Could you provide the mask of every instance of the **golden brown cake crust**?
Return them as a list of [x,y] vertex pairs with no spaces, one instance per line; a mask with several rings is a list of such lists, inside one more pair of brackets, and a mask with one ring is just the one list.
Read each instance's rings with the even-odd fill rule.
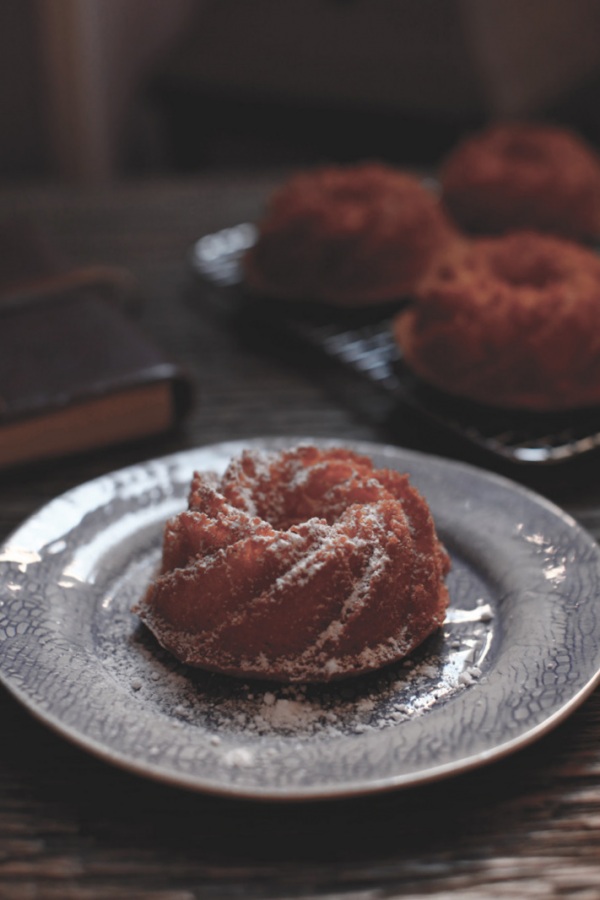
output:
[[271,195],[264,220],[260,223],[258,241],[244,259],[245,281],[252,291],[279,299],[313,301],[345,306],[360,306],[399,299],[411,291],[436,252],[455,234],[437,198],[414,176],[379,163],[362,163],[351,166],[327,166],[301,172],[293,176]]
[[233,461],[221,479],[198,473],[193,478],[188,509],[167,524],[161,570],[136,610],[163,646],[184,663],[228,674],[289,682],[330,680],[369,671],[403,657],[443,623],[448,599],[444,579],[449,567],[448,557],[437,537],[428,505],[404,475],[391,470],[375,470],[370,460],[344,449],[321,449],[308,445],[277,453],[247,452]]
[[433,271],[422,284],[414,304],[396,317],[393,328],[407,364],[426,382],[453,394],[493,406],[547,411],[583,407],[600,403],[600,259],[590,250],[565,240],[528,231],[499,237],[467,241]]
[[452,151],[440,169],[440,179],[444,203],[458,224],[467,231],[492,234],[522,229],[533,229],[584,241],[600,236],[600,157],[579,136],[564,128],[532,123],[507,123],[491,127],[468,137]]

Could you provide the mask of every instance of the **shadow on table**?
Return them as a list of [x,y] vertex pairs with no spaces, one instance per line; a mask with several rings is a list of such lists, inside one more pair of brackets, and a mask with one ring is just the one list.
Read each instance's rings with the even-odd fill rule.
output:
[[533,746],[492,765],[446,781],[357,799],[300,803],[264,803],[197,794],[145,780],[94,759],[46,730],[3,691],[0,698],[5,734],[12,736],[0,744],[0,766],[6,780],[2,790],[23,797],[20,818],[29,820],[32,840],[37,830],[43,832],[47,854],[59,848],[64,853],[65,836],[89,865],[108,856],[115,859],[116,873],[125,847],[129,866],[139,866],[145,859],[149,878],[154,868],[177,864],[178,878],[212,877],[221,880],[291,879],[298,883],[315,878],[357,883],[383,873],[390,878],[425,864],[451,870],[452,862],[483,854],[487,843],[515,855],[522,841],[534,841],[532,833],[548,828],[560,831],[565,780],[578,788],[593,780],[586,738],[592,718],[600,719],[600,696],[594,695],[569,721]]

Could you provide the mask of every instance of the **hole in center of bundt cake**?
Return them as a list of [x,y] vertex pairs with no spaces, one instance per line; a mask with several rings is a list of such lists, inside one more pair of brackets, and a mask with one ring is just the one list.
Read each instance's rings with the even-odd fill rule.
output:
[[490,266],[495,277],[500,281],[514,287],[528,287],[542,290],[563,280],[565,275],[554,259],[548,255],[506,254],[502,253],[490,256]]
[[[352,502],[343,492],[344,486],[348,491],[348,486],[338,485],[323,494],[317,492],[295,490],[289,486],[282,492],[274,496],[262,497],[256,508],[257,514],[274,528],[279,531],[285,531],[294,526],[301,525],[312,519],[321,519],[331,526],[336,522]],[[367,502],[373,498],[369,496],[364,496]]]

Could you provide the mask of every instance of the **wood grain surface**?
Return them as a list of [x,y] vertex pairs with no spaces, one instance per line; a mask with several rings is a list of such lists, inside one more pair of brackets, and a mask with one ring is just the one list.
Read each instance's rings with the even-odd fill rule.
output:
[[[109,766],[59,738],[22,708],[6,690],[0,688],[0,897],[10,900],[136,898],[160,900],[225,897],[469,898],[572,898],[594,900],[600,897],[600,695],[597,691],[566,722],[533,745],[499,762],[444,782],[368,798],[299,804],[274,804],[227,800],[166,787]],[[193,412],[177,433],[51,463],[13,470],[0,475],[0,540],[19,524],[48,500],[80,482],[128,464],[199,444],[273,434],[388,441],[489,466],[401,411],[392,412],[354,388],[333,364],[282,344],[263,328],[238,327],[192,278],[185,260],[191,244],[201,235],[257,216],[266,195],[283,173],[226,174],[189,182],[133,184],[99,192],[78,193],[55,189],[5,190],[0,193],[0,214],[30,213],[76,264],[124,266],[138,278],[139,292],[127,302],[131,315],[193,374],[197,391]],[[596,538],[600,538],[600,457],[563,469],[507,472],[568,509]]]

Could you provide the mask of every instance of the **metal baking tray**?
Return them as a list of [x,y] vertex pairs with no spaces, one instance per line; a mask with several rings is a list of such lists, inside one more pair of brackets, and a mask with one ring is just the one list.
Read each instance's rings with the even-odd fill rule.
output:
[[401,352],[392,335],[390,325],[393,311],[390,306],[360,310],[344,310],[311,303],[273,302],[254,298],[244,291],[240,259],[256,238],[256,227],[250,223],[244,223],[203,237],[193,245],[190,255],[190,266],[198,276],[239,305],[252,305],[253,313],[281,330],[315,348],[354,372],[439,427],[502,459],[519,464],[544,465],[566,462],[600,448],[600,407],[559,413],[537,413],[501,410],[458,399],[424,384],[404,365]]

